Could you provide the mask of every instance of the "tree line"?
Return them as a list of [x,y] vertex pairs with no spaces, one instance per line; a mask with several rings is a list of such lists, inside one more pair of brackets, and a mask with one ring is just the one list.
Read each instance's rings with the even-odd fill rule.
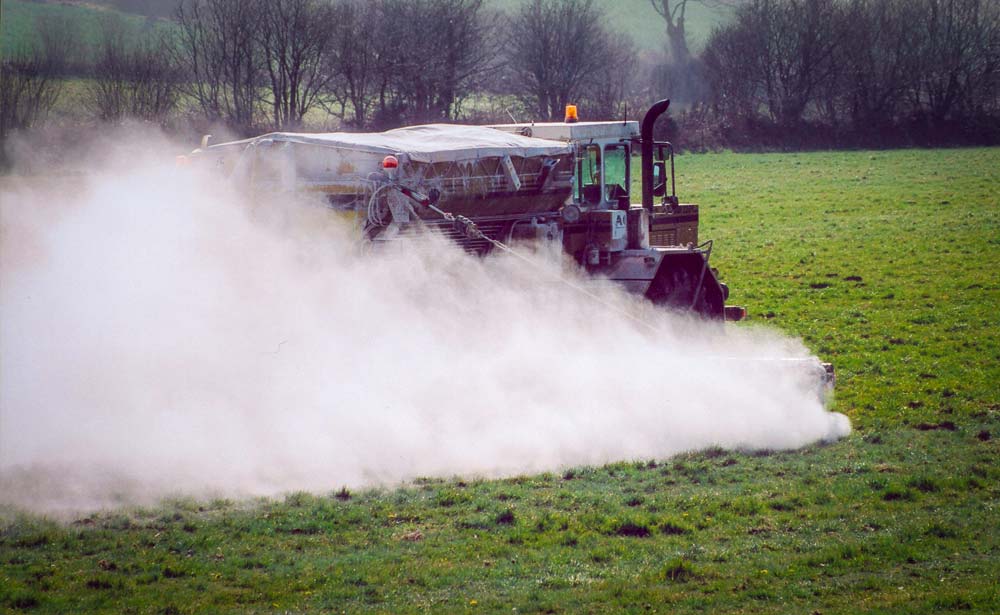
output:
[[[649,0],[665,20],[664,52],[661,56],[638,53],[628,36],[610,29],[603,7],[592,0],[527,0],[509,13],[496,11],[482,0],[175,0],[169,21],[142,23],[108,16],[88,54],[73,24],[53,18],[39,23],[37,45],[5,57],[0,75],[0,136],[44,121],[68,75],[86,76],[82,99],[89,116],[106,122],[132,118],[155,122],[181,122],[199,129],[223,125],[239,135],[311,127],[371,130],[438,121],[490,122],[561,119],[565,104],[578,104],[585,119],[635,118],[652,100],[671,96],[676,102],[668,135],[683,147],[815,146],[1000,140],[1000,3],[990,0]],[[684,37],[684,10],[689,2],[730,5],[733,18],[714,30],[701,53],[691,53]],[[117,0],[124,8],[141,0]]]
[[[606,29],[607,18],[592,0],[535,0],[509,14],[491,10],[480,0],[182,0],[167,26],[141,29],[121,18],[107,17],[85,64],[67,46],[81,48],[79,33],[69,32],[71,23],[40,22],[38,46],[4,58],[2,90],[11,92],[0,130],[23,129],[46,114],[61,85],[59,78],[70,64],[87,79],[85,103],[94,118],[113,121],[129,117],[155,121],[180,113],[201,124],[223,124],[237,133],[302,129],[311,117],[331,118],[348,130],[374,130],[425,122],[561,118],[565,104],[575,102],[594,116],[616,115],[625,102],[636,54],[628,38]],[[49,39],[62,41],[61,47],[48,43]],[[31,86],[7,87],[23,81]]]
[[713,32],[702,55],[688,69],[701,75],[705,87],[692,109],[680,119],[688,122],[693,136],[698,128],[708,131],[708,138],[731,144],[766,143],[792,145],[878,145],[952,143],[996,143],[1000,138],[1000,4],[994,0],[750,0],[737,7],[734,20]]

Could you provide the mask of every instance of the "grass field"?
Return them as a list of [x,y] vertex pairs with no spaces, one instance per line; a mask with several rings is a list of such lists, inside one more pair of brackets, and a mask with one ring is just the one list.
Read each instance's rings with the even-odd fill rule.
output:
[[1000,299],[1000,148],[849,153],[684,155],[677,160],[680,194],[702,204],[703,237],[716,239],[713,259],[734,291],[730,301],[748,305],[751,324],[764,322],[805,339],[810,348],[839,367],[835,409],[850,415],[857,431],[839,443],[789,452],[746,454],[715,449],[668,459],[626,460],[606,467],[561,469],[553,473],[491,481],[429,478],[395,490],[289,495],[283,499],[248,502],[176,500],[153,509],[121,509],[61,523],[30,515],[8,515],[0,527],[0,609],[8,611],[150,613],[252,612],[757,613],[892,613],[997,612],[1000,608],[996,571],[1000,562],[1000,466],[1000,342],[994,309]]

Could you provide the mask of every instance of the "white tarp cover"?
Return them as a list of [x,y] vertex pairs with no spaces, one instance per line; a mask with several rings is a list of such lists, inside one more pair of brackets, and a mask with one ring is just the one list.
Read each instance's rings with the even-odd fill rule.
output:
[[270,133],[239,142],[253,145],[265,141],[296,143],[368,152],[383,155],[406,153],[415,162],[435,163],[440,162],[468,161],[480,158],[499,157],[506,155],[524,157],[569,155],[572,151],[567,143],[522,136],[486,127],[461,125],[433,124],[395,129],[380,133]]

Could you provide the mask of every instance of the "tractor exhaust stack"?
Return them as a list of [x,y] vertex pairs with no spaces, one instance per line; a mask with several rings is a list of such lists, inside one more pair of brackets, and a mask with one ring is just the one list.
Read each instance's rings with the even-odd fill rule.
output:
[[654,145],[653,130],[656,120],[669,108],[670,100],[666,99],[653,104],[646,113],[642,121],[640,132],[641,154],[642,202],[643,208],[653,212],[654,199],[653,192],[653,153]]

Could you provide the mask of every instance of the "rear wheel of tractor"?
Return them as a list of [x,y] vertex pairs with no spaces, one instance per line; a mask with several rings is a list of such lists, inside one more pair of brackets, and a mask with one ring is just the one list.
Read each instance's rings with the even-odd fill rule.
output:
[[697,312],[707,318],[716,319],[724,319],[724,300],[721,291],[713,290],[712,280],[705,280],[698,302],[695,308]]
[[690,308],[693,292],[693,287],[696,281],[686,267],[676,267],[659,273],[653,281],[647,294],[650,300],[657,305],[662,305],[678,309],[686,309]]
[[[706,318],[722,318],[724,300],[721,296],[718,286],[710,272],[705,271],[703,276],[702,264],[697,262],[688,262],[678,259],[671,267],[662,269],[654,279],[646,295],[653,303],[674,309],[694,312]],[[695,301],[696,288],[700,278],[702,285]]]

